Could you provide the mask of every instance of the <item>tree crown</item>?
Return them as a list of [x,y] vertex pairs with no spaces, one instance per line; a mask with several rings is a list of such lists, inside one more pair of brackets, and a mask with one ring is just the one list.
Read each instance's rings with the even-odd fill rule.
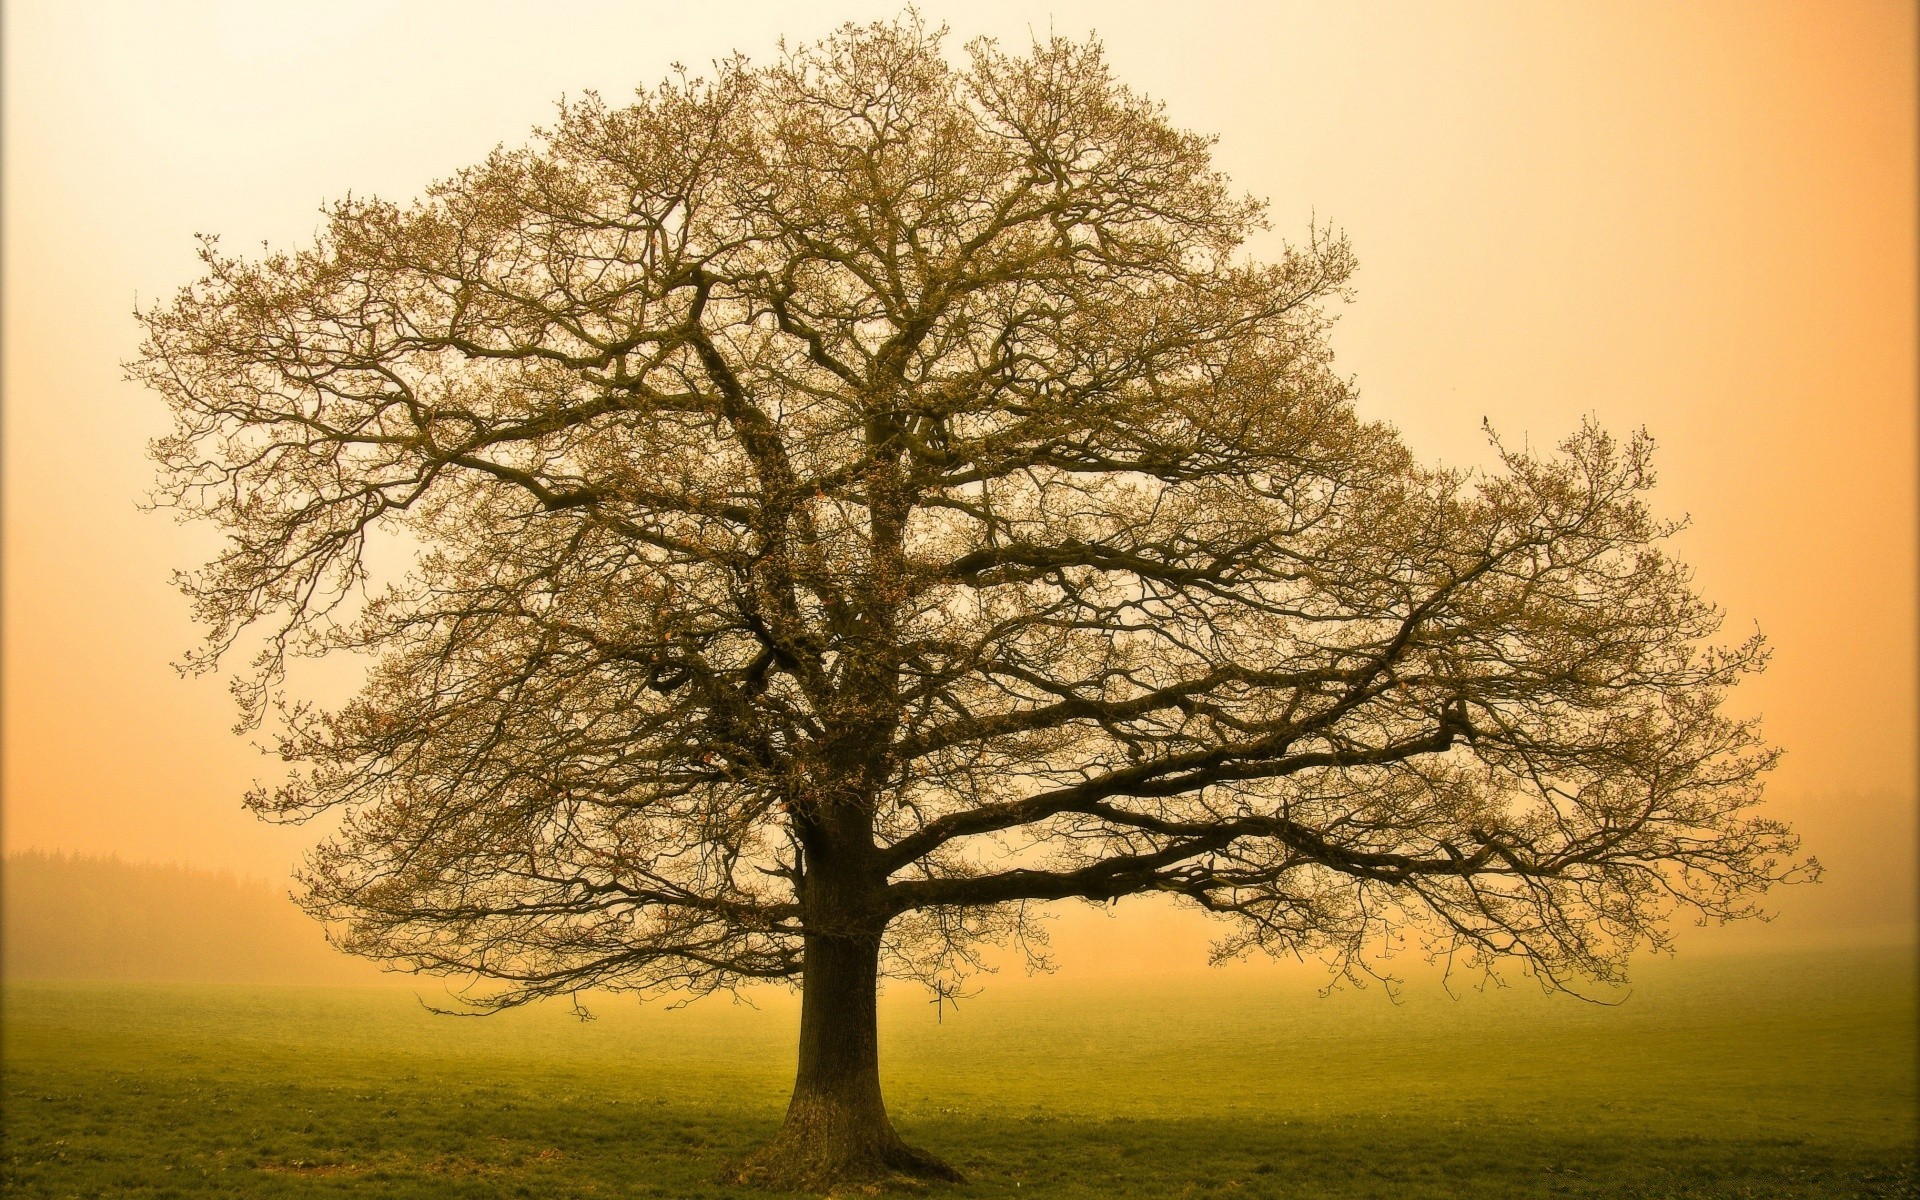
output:
[[[1382,923],[1413,922],[1446,951],[1527,957],[1550,977],[1615,974],[1624,948],[1657,938],[1676,902],[1731,916],[1796,867],[1791,832],[1750,812],[1775,751],[1719,705],[1728,686],[1764,661],[1761,641],[1712,647],[1719,616],[1659,545],[1672,528],[1647,511],[1650,442],[1583,428],[1549,457],[1508,449],[1485,475],[1421,468],[1387,426],[1361,420],[1330,359],[1325,302],[1344,294],[1355,260],[1329,228],[1264,264],[1240,252],[1263,215],[1212,168],[1210,145],[1113,80],[1096,45],[1052,40],[1017,56],[976,41],[956,65],[910,20],[844,30],[760,68],[736,58],[613,107],[588,95],[525,149],[500,151],[406,206],[359,198],[334,205],[314,246],[249,262],[204,245],[205,278],[141,316],[148,339],[131,371],[171,402],[178,428],[156,445],[163,500],[226,530],[226,549],[184,583],[209,631],[207,666],[254,628],[266,646],[237,687],[249,720],[280,704],[294,779],[249,801],[270,818],[339,817],[305,874],[314,911],[348,921],[348,948],[416,967],[488,977],[492,1005],[590,986],[711,988],[795,974],[806,937],[885,935],[889,970],[929,978],[973,965],[978,943],[1020,929],[1029,902],[1165,891],[1233,919],[1223,950],[1330,950],[1350,963]],[[279,700],[286,656],[339,650],[377,656],[359,697],[327,712]],[[376,590],[370,555],[390,535],[418,549],[412,569]]]

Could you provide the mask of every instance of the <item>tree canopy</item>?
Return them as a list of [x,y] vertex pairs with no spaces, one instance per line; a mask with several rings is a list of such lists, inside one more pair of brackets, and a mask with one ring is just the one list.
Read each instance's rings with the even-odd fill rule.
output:
[[[1503,447],[1488,473],[1424,468],[1387,425],[1362,419],[1330,358],[1327,302],[1344,296],[1356,262],[1344,237],[1320,227],[1271,262],[1244,253],[1264,214],[1213,168],[1210,144],[1113,79],[1097,45],[1050,40],[1016,56],[981,41],[950,62],[936,34],[909,20],[843,31],[760,68],[738,58],[611,105],[594,96],[562,105],[553,127],[402,204],[355,198],[332,205],[313,245],[249,260],[204,244],[205,278],[140,316],[149,338],[131,370],[172,404],[178,429],[157,445],[164,501],[227,532],[222,554],[184,582],[210,632],[204,666],[255,633],[263,649],[236,685],[250,720],[277,709],[294,778],[249,800],[274,820],[336,815],[305,876],[313,911],[345,923],[348,949],[406,966],[491,980],[474,1002],[497,1006],[585,988],[718,987],[805,975],[810,1007],[831,947],[863,946],[868,971],[935,979],[970,966],[982,942],[1019,933],[1034,902],[1165,892],[1228,918],[1222,951],[1324,952],[1351,963],[1384,927],[1419,929],[1438,953],[1527,958],[1550,978],[1615,977],[1627,949],[1659,938],[1677,905],[1731,917],[1796,867],[1790,831],[1753,813],[1773,750],[1721,700],[1765,656],[1760,638],[1715,645],[1719,617],[1661,545],[1676,526],[1649,513],[1650,441],[1583,427],[1548,455]],[[287,657],[337,651],[373,656],[363,691],[331,710],[284,697]],[[384,541],[406,548],[410,567],[381,575]]]

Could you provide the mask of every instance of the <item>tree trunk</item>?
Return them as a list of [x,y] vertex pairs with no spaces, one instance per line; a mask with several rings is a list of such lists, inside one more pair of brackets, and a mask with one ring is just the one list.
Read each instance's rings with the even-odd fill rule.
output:
[[783,1190],[827,1191],[839,1185],[884,1184],[890,1179],[962,1180],[958,1172],[937,1158],[903,1143],[884,1110],[878,1071],[876,1004],[879,937],[808,935],[805,944],[803,1004],[796,1085],[783,1125],[772,1141],[730,1172],[730,1181]]

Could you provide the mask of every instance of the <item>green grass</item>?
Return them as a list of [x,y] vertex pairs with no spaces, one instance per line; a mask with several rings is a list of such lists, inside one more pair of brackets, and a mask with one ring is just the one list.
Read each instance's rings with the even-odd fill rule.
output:
[[[1632,999],[1612,1008],[1541,996],[1529,985],[1451,1000],[1419,982],[1394,1006],[1376,990],[1317,998],[1311,984],[1263,976],[1077,987],[1046,980],[996,985],[939,1024],[913,988],[883,999],[883,1048],[890,1105],[903,1132],[970,1174],[953,1197],[1823,1197],[1916,1195],[1915,982],[1911,954],[1886,951],[1648,964]],[[407,991],[14,983],[5,992],[4,1158],[0,1187],[10,1197],[512,1197],[723,1196],[715,1174],[772,1132],[786,1099],[797,1010],[784,995],[757,1010],[712,999],[681,1010],[606,998],[586,1025],[553,1006],[480,1021],[433,1017]]]

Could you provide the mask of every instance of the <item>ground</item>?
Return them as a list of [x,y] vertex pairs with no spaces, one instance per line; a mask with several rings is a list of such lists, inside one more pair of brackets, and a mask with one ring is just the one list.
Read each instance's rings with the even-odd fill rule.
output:
[[[970,1177],[951,1197],[1668,1197],[1918,1196],[1913,954],[1885,949],[1651,962],[1627,1002],[1611,1007],[1541,997],[1531,984],[1449,1000],[1430,980],[1412,979],[1399,1006],[1372,990],[1320,998],[1309,981],[1246,973],[1153,982],[998,981],[938,1022],[915,988],[896,987],[883,999],[882,1050],[890,1106],[904,1136],[955,1163]],[[410,991],[16,983],[5,990],[3,1193],[20,1197],[681,1197],[746,1195],[712,1181],[777,1127],[790,1077],[796,1007],[782,995],[751,1009],[714,998],[678,1011],[611,997],[592,1002],[601,1019],[581,1025],[559,1005],[480,1021],[433,1017]]]

